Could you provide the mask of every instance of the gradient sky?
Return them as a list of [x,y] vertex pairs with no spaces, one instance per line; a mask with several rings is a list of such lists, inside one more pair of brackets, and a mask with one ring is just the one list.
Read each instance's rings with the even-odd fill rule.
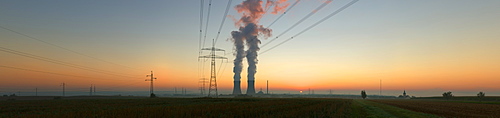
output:
[[[383,89],[397,91],[407,90],[421,92],[413,94],[419,96],[438,96],[445,91],[486,91],[487,95],[500,95],[500,22],[500,0],[483,0],[479,1],[467,0],[385,0],[380,1],[362,0],[337,15],[288,42],[259,56],[256,78],[256,90],[264,86],[268,79],[273,90],[294,91],[313,89],[323,91],[331,89],[338,91],[354,91],[367,90],[368,94],[378,93],[380,79],[382,79]],[[124,0],[69,1],[61,0],[33,0],[29,1],[11,0],[1,0],[0,5],[0,26],[95,58],[80,55],[38,41],[4,29],[0,29],[0,47],[5,48],[79,65],[113,72],[121,76],[98,73],[33,59],[0,51],[0,92],[30,91],[37,87],[42,90],[53,91],[60,89],[60,83],[65,82],[69,90],[80,91],[88,91],[89,84],[96,84],[101,90],[118,91],[147,91],[150,83],[143,81],[152,69],[158,79],[154,86],[159,90],[170,90],[183,87],[195,92],[199,85],[199,79],[210,75],[209,62],[198,61],[200,9],[200,0],[150,0],[146,1]],[[218,42],[216,46],[226,50],[227,62],[221,63],[218,79],[219,89],[228,93],[232,88],[232,59],[232,42],[228,40],[231,31],[238,30],[231,17],[238,19],[239,15],[234,8],[242,0],[233,0]],[[271,27],[274,35],[280,34],[325,1],[323,0],[303,0]],[[348,0],[335,0],[327,6],[268,46],[262,48],[261,51],[266,50],[303,30],[350,1]],[[208,27],[205,47],[210,46],[211,39],[215,38],[226,8],[227,0],[213,0]],[[280,15],[266,14],[260,21],[261,25],[267,26]],[[12,67],[70,75],[66,76],[20,70],[5,67]],[[242,91],[246,91],[246,61],[242,75]],[[209,0],[205,0],[204,24],[205,25]],[[271,39],[261,39],[264,44]],[[399,93],[383,93],[389,95],[398,95]],[[289,0],[291,5],[295,0]],[[94,58],[114,63],[100,61]]]

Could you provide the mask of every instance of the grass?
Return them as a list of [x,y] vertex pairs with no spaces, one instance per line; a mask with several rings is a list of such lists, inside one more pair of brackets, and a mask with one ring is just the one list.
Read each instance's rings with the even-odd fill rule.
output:
[[357,102],[357,100],[353,100],[351,103],[351,109],[349,113],[349,116],[357,118],[367,117],[368,116],[367,109],[366,111],[365,106]]
[[367,116],[365,117],[376,118],[390,118],[403,117],[422,118],[437,118],[438,116],[423,113],[419,112],[412,111],[404,109],[397,107],[392,106],[374,102],[366,100],[354,100],[355,104],[358,104],[363,107],[366,111]]

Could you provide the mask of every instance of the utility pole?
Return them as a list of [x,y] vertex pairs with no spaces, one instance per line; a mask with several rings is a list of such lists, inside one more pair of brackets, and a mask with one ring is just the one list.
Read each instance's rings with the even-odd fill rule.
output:
[[93,89],[93,93],[94,91],[93,95],[96,95],[96,86],[94,84]]
[[37,88],[35,88],[36,93],[35,91],[36,95],[37,96],[38,96],[37,93]]
[[211,51],[210,55],[200,56],[198,57],[201,58],[210,58],[211,60],[211,76],[209,80],[209,88],[208,97],[214,96],[211,94],[215,94],[215,97],[218,97],[217,85],[216,78],[217,73],[216,72],[215,59],[228,59],[225,57],[215,55],[216,51],[226,51],[222,49],[215,48],[215,44],[214,40],[213,40],[211,48],[203,48],[200,50],[209,50]]
[[151,81],[150,90],[150,95],[153,95],[153,91],[154,93],[153,88],[153,80],[156,79],[158,79],[153,76],[153,72],[152,70],[150,75],[146,75],[146,77],[152,77],[149,79],[144,80],[147,81]]
[[63,98],[65,95],[65,83],[63,82],[61,86],[63,87]]

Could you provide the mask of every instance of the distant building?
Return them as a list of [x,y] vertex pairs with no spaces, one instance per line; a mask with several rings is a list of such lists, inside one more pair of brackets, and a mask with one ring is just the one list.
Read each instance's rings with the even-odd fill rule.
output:
[[403,95],[399,95],[398,98],[410,98],[410,96],[406,94],[406,91],[404,89]]
[[262,88],[260,88],[260,91],[256,94],[264,94],[262,90]]

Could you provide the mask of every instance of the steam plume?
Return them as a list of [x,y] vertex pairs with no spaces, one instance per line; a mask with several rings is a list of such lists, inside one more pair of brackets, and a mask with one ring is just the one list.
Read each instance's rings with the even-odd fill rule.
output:
[[231,33],[235,47],[236,55],[235,53],[234,68],[233,67],[234,77],[233,75],[234,82],[233,95],[241,94],[240,83],[242,69],[243,67],[242,62],[245,55],[243,38],[242,35],[242,33],[238,31],[232,31]]
[[[234,66],[233,70],[234,74],[234,85],[233,94],[241,94],[240,86],[240,82],[242,69],[242,61],[245,56],[249,65],[247,79],[248,77],[248,85],[247,94],[255,94],[254,82],[255,78],[256,68],[258,52],[260,50],[259,45],[261,42],[257,36],[262,35],[266,38],[271,36],[272,30],[264,27],[262,25],[258,25],[258,22],[262,16],[265,12],[262,6],[262,0],[246,0],[240,4],[235,7],[236,11],[241,14],[241,18],[236,22],[236,26],[239,26],[239,30],[231,32],[233,42],[234,42],[236,54],[235,55]],[[270,5],[274,5],[274,12],[279,12],[287,6],[279,5],[285,2],[287,0],[272,1],[268,0],[266,5],[266,9]],[[248,48],[248,50],[244,52],[244,42]]]

